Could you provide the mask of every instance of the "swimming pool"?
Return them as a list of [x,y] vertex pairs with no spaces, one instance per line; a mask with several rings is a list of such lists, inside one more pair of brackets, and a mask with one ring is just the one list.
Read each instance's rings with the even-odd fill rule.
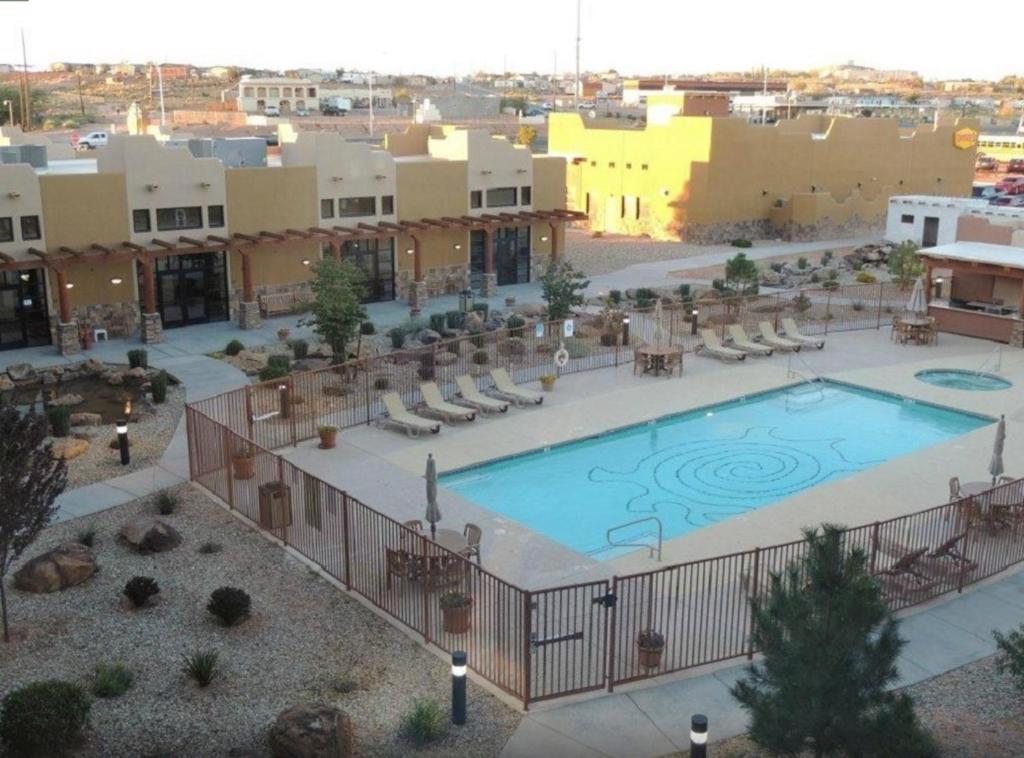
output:
[[[816,382],[759,394],[581,440],[448,473],[440,477],[443,486],[484,507],[504,515],[572,549],[604,561],[628,550],[609,546],[605,535],[608,528],[650,515],[661,519],[665,540],[778,501],[803,490],[852,475],[899,456],[937,444],[992,423],[992,419],[835,382]],[[650,541],[657,528],[650,522],[616,535],[616,541]]]
[[1008,389],[1012,386],[1011,382],[993,374],[953,369],[931,369],[917,372],[914,377],[923,382],[946,388],[969,391],[992,391]]

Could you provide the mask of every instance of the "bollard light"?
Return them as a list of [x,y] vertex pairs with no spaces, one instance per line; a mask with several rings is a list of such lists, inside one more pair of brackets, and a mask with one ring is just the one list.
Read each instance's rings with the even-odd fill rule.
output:
[[116,429],[119,447],[121,464],[127,466],[130,462],[130,456],[128,438],[128,424],[126,420],[118,420],[116,423]]
[[628,346],[630,342],[629,328],[630,322],[630,318],[627,316],[622,319],[623,329],[623,344]]
[[456,725],[464,725],[466,721],[466,698],[467,676],[467,654],[463,651],[453,651],[451,668],[452,682],[452,701],[451,722]]
[[280,417],[287,420],[290,416],[290,396],[288,385],[284,384],[278,385],[280,408]]
[[691,311],[691,335],[697,335],[698,317],[698,308],[694,307]]
[[690,744],[690,754],[691,758],[706,758],[707,750],[706,746],[708,739],[708,720],[706,716],[700,714],[696,714],[691,717]]
[[943,277],[940,276],[935,279],[935,299],[941,299],[942,295]]

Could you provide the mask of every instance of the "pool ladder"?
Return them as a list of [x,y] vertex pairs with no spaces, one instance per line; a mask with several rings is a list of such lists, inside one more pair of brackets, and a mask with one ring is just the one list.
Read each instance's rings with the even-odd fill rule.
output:
[[[823,386],[824,379],[818,374],[799,356],[795,353],[791,352],[788,357],[787,374],[788,378],[798,378],[802,380],[802,383],[817,391],[817,399],[815,403],[823,401],[825,397]],[[811,378],[801,371],[793,368],[793,360],[795,357],[811,375]],[[786,402],[786,411],[790,413],[790,400],[794,393],[792,388],[785,394]]]
[[1002,350],[1002,345],[997,345],[979,368],[975,371],[975,376],[981,376],[988,368],[989,364],[995,359],[995,363],[991,370],[997,374],[1001,372]]
[[[649,557],[653,558],[657,553],[657,561],[661,561],[662,554],[663,534],[663,527],[659,518],[651,516],[632,521],[612,527],[606,531],[606,539],[610,547],[641,547],[649,549],[650,553]],[[614,532],[621,529],[642,523],[652,521],[656,523],[657,527],[657,547],[644,542],[629,543],[623,542],[614,542],[611,535]]]

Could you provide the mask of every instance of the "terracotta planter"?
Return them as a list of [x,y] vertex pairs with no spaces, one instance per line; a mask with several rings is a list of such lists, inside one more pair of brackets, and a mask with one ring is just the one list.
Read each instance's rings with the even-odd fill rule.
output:
[[656,648],[644,648],[637,645],[639,664],[642,668],[650,670],[660,667],[663,650],[663,646]]
[[332,429],[330,430],[319,430],[320,442],[319,448],[323,449],[330,449],[335,448],[338,429]]
[[553,390],[555,386],[555,379],[541,379],[541,385],[543,390],[549,392]]
[[287,341],[290,335],[290,329],[284,328],[279,328],[277,332],[278,339],[283,342]]
[[252,479],[255,475],[255,461],[254,457],[237,455],[232,457],[232,462],[234,479]]
[[506,307],[513,307],[516,302],[516,298],[513,296],[506,297],[504,302]]
[[448,633],[453,634],[465,634],[470,628],[471,622],[472,604],[460,607],[441,607],[442,614],[443,630]]

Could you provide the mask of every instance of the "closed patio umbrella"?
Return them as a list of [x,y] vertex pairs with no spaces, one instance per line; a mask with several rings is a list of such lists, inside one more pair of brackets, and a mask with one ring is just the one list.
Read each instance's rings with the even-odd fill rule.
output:
[[425,518],[430,524],[432,539],[436,538],[436,523],[440,521],[442,517],[437,501],[437,472],[435,459],[433,458],[432,454],[428,454],[425,477],[426,483],[427,508]]
[[656,346],[660,347],[664,336],[663,319],[663,311],[661,299],[658,298],[655,305],[653,316],[655,323],[655,328],[654,337]]
[[992,456],[989,466],[989,472],[992,477],[992,483],[995,484],[998,477],[1004,473],[1003,453],[1005,442],[1006,433],[1005,422],[1005,416],[1001,416],[1000,420],[997,426],[996,434]]
[[924,283],[923,278],[918,278],[914,285],[906,310],[911,313],[919,314],[923,314],[927,312],[927,304],[925,301]]

